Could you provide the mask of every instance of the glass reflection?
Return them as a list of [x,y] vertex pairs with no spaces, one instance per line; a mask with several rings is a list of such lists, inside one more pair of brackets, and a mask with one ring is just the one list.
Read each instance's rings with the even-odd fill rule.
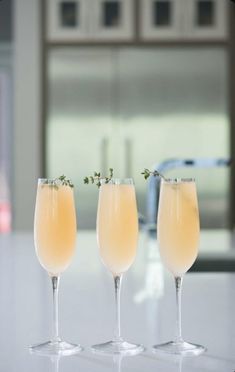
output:
[[52,366],[52,367],[51,371],[54,372],[59,372],[59,367],[61,356],[54,356],[50,358]]
[[163,266],[160,260],[159,251],[158,247],[156,247],[157,241],[156,243],[156,238],[151,237],[147,237],[146,242],[147,249],[146,250],[147,253],[145,267],[146,267],[145,278],[145,282],[143,288],[138,292],[136,294],[134,298],[135,303],[139,304],[143,302],[147,299],[158,299],[162,297],[164,293],[164,275]]
[[114,357],[113,358],[114,372],[122,372],[122,361],[124,357],[123,355],[118,355]]
[[147,255],[143,258],[145,270],[143,287],[136,293],[134,297],[134,301],[138,306],[141,304],[147,304],[146,309],[146,318],[148,333],[153,335],[157,334],[161,334],[161,322],[159,322],[161,309],[159,301],[164,295],[164,271],[163,266],[160,260],[159,251],[157,245],[156,237],[146,235],[145,240],[142,244],[146,247],[145,251]]
[[[162,354],[158,354],[158,359],[169,362],[175,365],[176,368],[173,370],[176,372],[184,372],[183,369],[183,360],[186,358],[181,355],[172,355],[168,354],[164,355]],[[189,370],[185,368],[185,372],[186,372]],[[188,359],[190,360],[189,357]]]

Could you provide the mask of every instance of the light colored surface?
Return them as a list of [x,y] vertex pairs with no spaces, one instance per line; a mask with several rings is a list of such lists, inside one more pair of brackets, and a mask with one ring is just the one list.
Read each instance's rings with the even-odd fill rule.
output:
[[162,360],[152,354],[150,348],[152,344],[168,340],[174,334],[174,320],[175,304],[173,280],[163,269],[158,259],[154,243],[150,246],[145,236],[141,234],[137,258],[134,264],[124,278],[122,296],[122,332],[124,337],[130,341],[141,342],[147,347],[147,351],[140,356],[123,358],[119,369],[118,362],[108,357],[100,357],[89,352],[88,348],[91,344],[111,339],[114,319],[113,286],[111,277],[100,261],[94,233],[79,232],[78,237],[76,255],[71,266],[62,277],[60,295],[60,313],[61,335],[67,340],[80,343],[85,347],[85,351],[77,356],[62,358],[56,370],[56,363],[48,358],[30,355],[28,351],[29,344],[47,340],[50,334],[52,304],[50,283],[46,273],[40,266],[35,255],[32,235],[0,236],[0,297],[1,301],[0,312],[0,347],[1,351],[0,372],[31,371],[35,372],[48,371],[72,372],[76,371],[103,372],[107,371],[126,372],[132,371],[141,372],[145,371],[178,372],[220,372],[233,371],[235,367],[235,274],[186,274],[183,293],[183,332],[185,339],[205,345],[209,349],[205,355],[192,359],[184,359],[180,368],[180,361],[170,359]]

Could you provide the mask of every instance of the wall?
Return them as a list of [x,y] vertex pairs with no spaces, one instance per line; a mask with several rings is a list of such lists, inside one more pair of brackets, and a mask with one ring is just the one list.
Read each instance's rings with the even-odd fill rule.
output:
[[33,218],[37,178],[40,176],[40,129],[41,107],[40,98],[41,80],[40,76],[41,66],[41,57],[40,52],[41,48],[40,31],[40,0],[15,0],[13,12],[14,16],[14,59],[13,63],[14,75],[13,89],[14,93],[14,131],[13,146],[14,150],[13,159],[13,181],[14,185],[13,194],[13,225],[15,230],[31,230],[33,226]]

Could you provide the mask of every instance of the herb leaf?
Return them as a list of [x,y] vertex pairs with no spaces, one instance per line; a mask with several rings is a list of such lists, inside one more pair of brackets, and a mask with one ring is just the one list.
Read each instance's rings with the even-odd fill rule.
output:
[[62,185],[63,186],[68,186],[72,188],[74,187],[74,186],[70,179],[67,179],[65,175],[63,175],[55,179],[55,183],[58,184]]
[[165,180],[166,178],[160,173],[156,170],[152,171],[148,170],[150,169],[145,168],[143,172],[140,173],[144,176],[145,181],[146,180],[151,176],[157,177],[155,176],[157,176]]
[[95,183],[98,188],[101,186],[101,180],[103,180],[106,182],[104,183],[109,183],[113,176],[113,168],[109,168],[109,176],[105,176],[103,177],[101,176],[101,172],[97,172],[95,171],[93,176],[86,176],[84,179],[84,184],[89,184],[89,183],[93,184]]

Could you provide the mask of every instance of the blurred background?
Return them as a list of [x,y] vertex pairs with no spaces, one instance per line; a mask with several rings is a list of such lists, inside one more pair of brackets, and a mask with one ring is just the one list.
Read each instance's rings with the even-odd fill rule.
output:
[[[109,167],[113,167],[116,176],[135,178],[139,210],[144,223],[148,217],[147,203],[149,188],[140,173],[145,168],[161,167],[168,176],[193,176],[197,179],[202,229],[232,229],[234,224],[233,199],[233,168],[228,164],[232,156],[234,142],[232,122],[234,115],[234,89],[231,82],[235,70],[230,7],[232,3],[228,0],[46,0],[0,0],[0,231],[32,231],[37,177],[56,177],[64,173],[75,182],[79,229],[94,229],[97,203],[97,188],[83,185],[83,178],[96,170],[106,174]],[[169,159],[187,160],[185,164],[167,163]],[[200,160],[197,167],[192,166],[194,160]]]

